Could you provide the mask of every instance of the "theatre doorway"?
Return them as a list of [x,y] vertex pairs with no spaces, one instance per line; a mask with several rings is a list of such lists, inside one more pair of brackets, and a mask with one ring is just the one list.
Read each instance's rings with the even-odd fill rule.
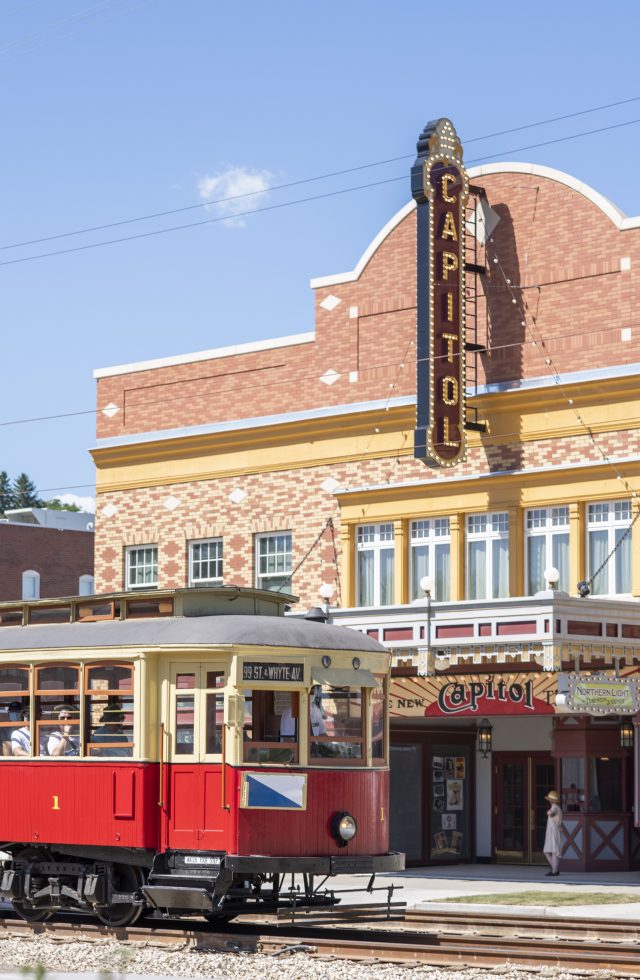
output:
[[498,752],[493,754],[493,848],[495,860],[501,863],[537,864],[545,863],[543,851],[548,805],[544,798],[550,790],[555,788],[555,764],[550,753],[540,752],[525,753],[519,752]]

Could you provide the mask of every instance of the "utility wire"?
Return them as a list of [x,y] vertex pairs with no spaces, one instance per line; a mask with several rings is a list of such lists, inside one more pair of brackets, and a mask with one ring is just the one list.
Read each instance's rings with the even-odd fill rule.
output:
[[[87,410],[78,410],[70,412],[62,412],[44,416],[29,417],[0,421],[0,428],[4,427],[90,415],[98,415],[104,409],[97,407]],[[245,388],[234,389],[236,394],[241,394],[245,391],[265,390],[291,384],[290,380],[274,380],[248,384]],[[487,353],[532,346],[529,339],[500,344],[493,344],[486,347]],[[554,336],[549,343],[552,344],[578,336],[585,338],[595,333],[601,333],[602,327],[596,327],[588,331],[574,331]],[[170,398],[159,398],[146,403],[146,407],[159,408],[167,404],[174,404],[183,399],[193,400],[191,395],[175,395]],[[399,372],[404,366],[414,342],[410,341],[400,362],[398,374],[394,382],[390,384],[390,389],[395,389],[399,380]],[[366,369],[367,372],[379,371],[396,366],[394,362],[371,363]],[[296,384],[300,385],[318,380],[317,373],[296,377]],[[411,365],[429,362],[429,357],[410,360]],[[626,327],[640,326],[640,320],[624,322]],[[448,353],[433,357],[435,361],[447,359]],[[394,395],[390,393],[385,400],[385,411]],[[474,394],[467,392],[468,397],[481,397]],[[462,356],[456,353],[454,357]],[[525,287],[515,287],[521,289]]]
[[[22,248],[33,245],[41,245],[47,242],[57,241],[63,238],[71,238],[77,235],[87,235],[97,231],[106,231],[110,228],[118,228],[141,221],[150,221],[156,218],[165,218],[173,215],[229,203],[243,199],[286,189],[346,175],[405,160],[413,159],[414,153],[399,156],[338,170],[312,177],[307,177],[255,191],[247,191],[242,194],[235,194],[212,201],[202,201],[197,204],[190,204],[183,207],[154,212],[99,225],[92,225],[87,227],[31,239],[0,246],[0,252],[15,248]],[[620,102],[612,102],[608,105],[601,106],[543,120],[484,136],[478,136],[464,142],[467,144],[519,132],[523,130],[546,125],[550,123],[572,118],[630,103],[640,101],[640,95]],[[509,153],[518,153],[566,140],[576,139],[582,136],[589,136],[622,126],[628,126],[639,121],[631,120],[630,122],[622,123],[556,139],[487,155],[466,161],[469,163],[476,163]],[[256,208],[242,214],[230,215],[226,217],[241,217],[245,214],[254,214]],[[190,228],[194,225],[181,225],[167,230],[174,231],[181,227]],[[64,252],[46,253],[46,255],[64,254]],[[114,243],[110,241],[98,243],[108,245]],[[403,175],[396,180],[404,180],[407,175]],[[32,256],[32,258],[39,258],[42,256]],[[359,190],[360,186],[351,189]],[[374,186],[368,184],[364,187]]]

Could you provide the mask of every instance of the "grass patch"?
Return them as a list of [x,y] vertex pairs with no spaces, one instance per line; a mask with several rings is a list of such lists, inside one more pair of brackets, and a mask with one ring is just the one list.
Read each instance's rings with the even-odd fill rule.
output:
[[637,895],[626,893],[600,892],[552,891],[529,891],[501,894],[484,894],[446,898],[444,901],[451,903],[491,904],[509,906],[531,905],[536,906],[567,906],[627,904],[640,902],[640,889]]

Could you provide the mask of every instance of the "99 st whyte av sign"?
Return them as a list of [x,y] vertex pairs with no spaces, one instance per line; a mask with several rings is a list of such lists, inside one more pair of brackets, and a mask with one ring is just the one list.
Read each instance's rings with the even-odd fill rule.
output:
[[417,203],[417,274],[417,417],[414,438],[414,456],[435,467],[449,467],[462,460],[466,450],[465,419],[465,206],[469,193],[468,177],[462,162],[462,148],[452,123],[444,118],[427,124],[418,142],[418,156],[411,172],[412,193]]

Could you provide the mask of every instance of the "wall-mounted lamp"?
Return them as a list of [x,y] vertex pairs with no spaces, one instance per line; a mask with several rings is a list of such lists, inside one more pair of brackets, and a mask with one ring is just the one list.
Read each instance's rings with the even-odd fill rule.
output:
[[585,598],[589,596],[591,590],[588,581],[584,580],[577,583],[577,590],[580,597]]
[[619,725],[619,740],[621,748],[632,748],[634,744],[634,727],[630,718],[622,718]]
[[483,758],[487,758],[492,750],[492,735],[493,727],[487,718],[483,718],[479,723],[477,729],[477,736],[478,750],[482,755]]

